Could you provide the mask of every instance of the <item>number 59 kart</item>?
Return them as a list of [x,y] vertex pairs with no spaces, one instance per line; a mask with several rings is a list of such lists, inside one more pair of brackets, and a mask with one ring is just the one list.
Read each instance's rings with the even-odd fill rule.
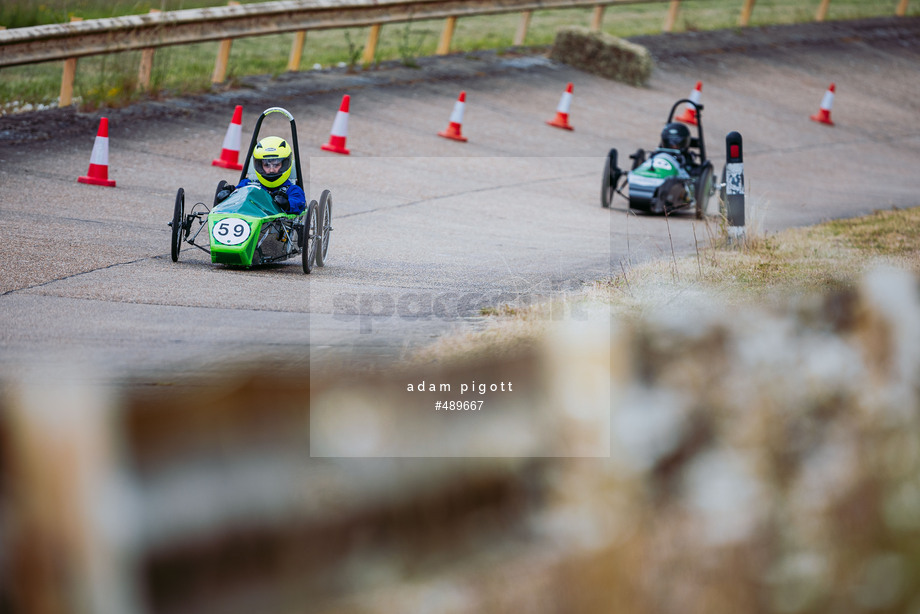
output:
[[[717,187],[713,184],[713,164],[707,159],[703,134],[702,119],[703,106],[688,99],[680,99],[672,106],[662,133],[659,147],[648,155],[642,148],[629,156],[632,161],[631,169],[627,172],[617,166],[617,149],[611,149],[606,157],[602,180],[601,197],[601,206],[608,209],[615,194],[619,194],[628,200],[630,209],[653,214],[665,214],[673,211],[692,207],[697,219],[703,219],[710,199]],[[684,103],[692,105],[696,112],[697,136],[691,136],[690,129],[682,123],[674,121],[674,114],[679,105]],[[623,192],[623,187],[628,187],[628,195]]]
[[[259,140],[259,132],[263,121],[269,114],[280,113],[289,119],[293,157],[290,180],[303,190],[303,184],[295,121],[289,112],[279,107],[270,107],[261,114],[256,124],[238,183],[248,176],[254,180],[251,184],[240,187],[220,202],[217,195],[229,184],[222,180],[218,184],[213,205],[210,209],[200,202],[192,206],[190,212],[185,213],[185,193],[182,187],[177,192],[171,226],[171,256],[173,263],[178,261],[183,241],[210,254],[212,262],[245,267],[281,261],[301,254],[303,272],[309,275],[315,266],[325,266],[331,233],[332,199],[330,190],[323,190],[319,201],[311,200],[302,213],[288,213],[275,203],[271,195],[256,181],[253,153]],[[207,246],[196,242],[206,227],[209,240]]]

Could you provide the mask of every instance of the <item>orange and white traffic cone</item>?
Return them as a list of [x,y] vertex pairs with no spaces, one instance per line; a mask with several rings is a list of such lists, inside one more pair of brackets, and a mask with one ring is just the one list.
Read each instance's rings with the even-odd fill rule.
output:
[[[675,118],[678,121],[692,125],[697,125],[697,112],[695,107],[691,105],[687,105],[683,113],[679,116]],[[701,96],[702,82],[698,81],[694,89],[689,98],[690,101],[696,104],[700,104]]]
[[573,84],[570,82],[563,93],[557,107],[556,115],[553,119],[546,122],[548,125],[568,130],[575,130],[568,122],[570,108],[573,95]]
[[219,158],[212,161],[212,165],[234,170],[241,170],[242,166],[239,162],[239,158],[242,128],[241,124],[242,116],[242,106],[236,105],[233,117],[229,125],[224,139],[221,153]]
[[78,182],[86,184],[97,185],[108,187],[115,187],[117,182],[108,179],[108,121],[106,117],[101,118],[91,155],[91,158],[87,175],[78,177]]
[[466,95],[465,91],[461,91],[452,111],[447,128],[443,131],[438,133],[439,136],[457,141],[466,142],[468,139],[462,135],[462,126]]
[[350,103],[350,95],[344,95],[338,112],[337,113],[331,130],[330,139],[327,143],[321,146],[321,149],[340,154],[349,155],[350,151],[345,147],[347,138],[348,118]]
[[835,91],[835,84],[831,83],[823,98],[818,112],[810,117],[811,120],[833,126],[834,124],[831,118],[831,112]]

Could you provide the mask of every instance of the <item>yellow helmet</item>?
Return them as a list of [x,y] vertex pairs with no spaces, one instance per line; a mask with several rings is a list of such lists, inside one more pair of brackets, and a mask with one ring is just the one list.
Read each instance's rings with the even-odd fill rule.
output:
[[279,137],[272,136],[264,138],[257,143],[253,153],[253,164],[255,172],[261,184],[268,188],[276,188],[285,182],[291,175],[293,152],[287,142]]

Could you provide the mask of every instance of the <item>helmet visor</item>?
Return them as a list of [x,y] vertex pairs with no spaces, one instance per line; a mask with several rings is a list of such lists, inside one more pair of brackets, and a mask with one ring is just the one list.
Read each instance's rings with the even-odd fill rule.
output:
[[279,158],[268,158],[260,160],[260,165],[264,174],[275,174],[280,172],[282,168],[283,159]]

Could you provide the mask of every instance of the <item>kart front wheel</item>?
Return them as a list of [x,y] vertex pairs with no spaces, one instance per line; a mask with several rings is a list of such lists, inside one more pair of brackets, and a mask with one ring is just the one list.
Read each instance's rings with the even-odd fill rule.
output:
[[303,270],[304,274],[310,274],[314,267],[317,250],[317,236],[318,230],[317,209],[318,205],[316,200],[312,200],[308,206],[303,221],[303,239],[302,262]]
[[323,267],[325,264],[329,246],[332,214],[332,199],[330,190],[324,190],[321,195],[319,201],[317,218],[319,231],[317,239],[316,254],[316,266]]
[[713,175],[712,165],[707,161],[700,172],[696,187],[695,199],[696,203],[695,210],[695,215],[696,219],[703,219],[707,211],[710,199],[714,192]]
[[184,189],[179,187],[176,197],[172,222],[170,223],[171,229],[171,258],[173,262],[177,262],[179,257],[179,253],[181,245],[184,217]]

